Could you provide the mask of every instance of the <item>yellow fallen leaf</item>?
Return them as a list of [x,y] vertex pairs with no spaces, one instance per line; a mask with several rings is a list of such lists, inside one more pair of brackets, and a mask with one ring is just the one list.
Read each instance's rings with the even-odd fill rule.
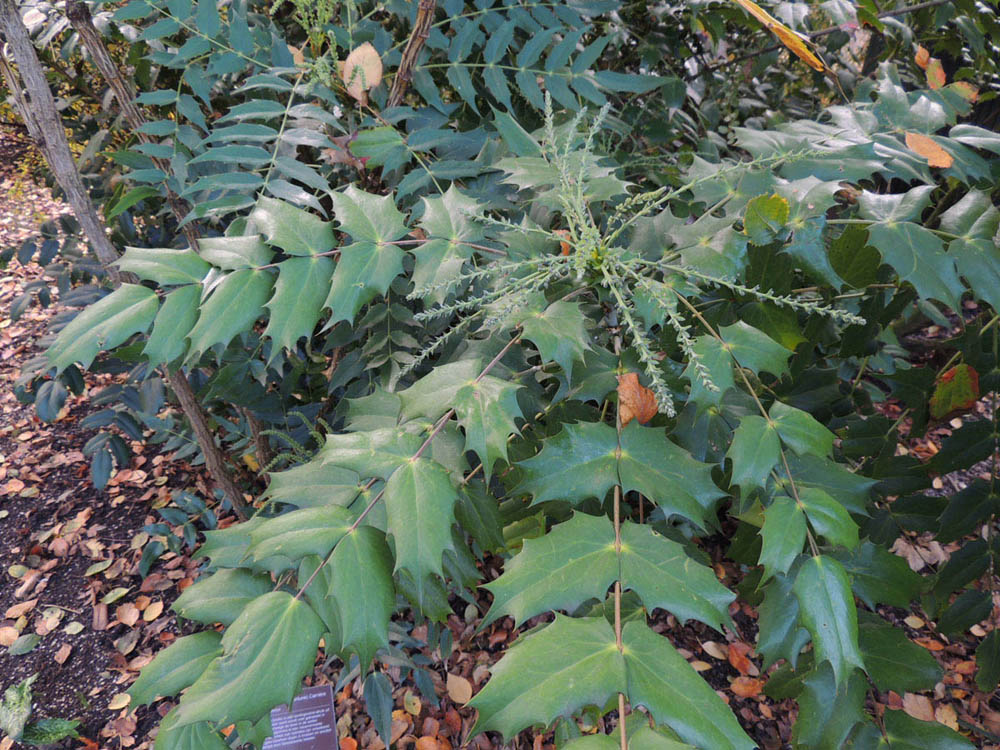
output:
[[934,707],[930,699],[925,696],[912,693],[905,693],[903,697],[903,710],[912,717],[922,721],[935,721],[935,714]]
[[822,72],[826,70],[826,66],[809,48],[805,38],[773,17],[762,8],[751,0],[734,0],[737,4],[759,21],[762,25],[778,38],[780,42],[794,54],[815,69]]
[[126,693],[117,693],[111,700],[108,705],[108,709],[113,711],[122,709],[129,705],[132,697]]
[[922,134],[907,132],[905,136],[905,141],[908,148],[926,159],[929,166],[945,168],[950,167],[954,161],[953,157],[931,138]]
[[367,91],[379,84],[383,71],[382,61],[375,47],[368,41],[354,49],[345,60],[341,74],[342,79],[346,86],[348,94],[357,100],[363,101]]
[[449,696],[454,703],[461,705],[466,704],[472,697],[472,685],[467,679],[459,675],[449,673],[447,676],[446,685],[447,691]]

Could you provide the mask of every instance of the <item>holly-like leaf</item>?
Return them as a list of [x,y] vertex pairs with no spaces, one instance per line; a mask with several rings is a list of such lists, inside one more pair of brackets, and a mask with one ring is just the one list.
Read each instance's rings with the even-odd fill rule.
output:
[[189,686],[202,674],[212,660],[222,654],[221,635],[214,631],[208,630],[179,638],[166,648],[158,652],[153,660],[143,668],[138,679],[129,688],[128,693],[131,697],[131,705],[142,705],[150,703],[160,696],[172,696]]
[[245,236],[203,238],[199,240],[199,255],[213,265],[225,270],[237,270],[249,268],[257,268],[271,262],[274,253],[261,239],[260,235],[254,234]]
[[936,419],[942,419],[953,412],[959,412],[969,410],[980,398],[979,376],[976,370],[967,364],[959,364],[944,372],[937,380],[929,403],[931,415]]
[[191,249],[178,250],[167,248],[143,248],[127,247],[125,253],[114,263],[122,272],[130,272],[142,279],[152,281],[164,286],[187,284],[200,282],[212,267]]
[[764,523],[761,529],[762,549],[759,560],[760,564],[764,566],[765,576],[769,578],[777,573],[787,573],[796,558],[801,554],[807,531],[807,524],[802,507],[791,498],[786,496],[781,496],[776,498],[764,512]]
[[207,624],[220,623],[227,625],[232,624],[249,603],[273,589],[273,583],[269,576],[257,574],[241,568],[221,570],[198,581],[184,590],[174,603],[172,609],[184,618]]
[[744,225],[744,231],[753,245],[764,245],[774,240],[780,231],[784,229],[788,221],[790,207],[787,199],[777,194],[756,196],[747,203],[743,219]]
[[780,440],[774,426],[762,417],[755,415],[749,415],[742,418],[739,425],[733,433],[732,443],[726,455],[733,463],[732,483],[741,487],[744,491],[763,486],[771,471],[780,459]]
[[817,664],[826,661],[830,662],[838,688],[849,678],[852,667],[865,668],[858,644],[857,612],[846,571],[841,564],[831,557],[822,555],[808,558],[799,569],[793,589],[800,606],[800,618],[812,637]]
[[265,495],[274,501],[290,504],[300,508],[316,507],[330,504],[344,506],[350,505],[362,491],[363,486],[357,473],[349,469],[331,465],[320,460],[313,460],[290,469],[269,474],[269,484]]
[[264,312],[264,306],[272,292],[273,275],[263,270],[244,269],[230,273],[214,290],[206,302],[202,305],[198,321],[189,334],[190,346],[187,362],[195,361],[203,353],[216,344],[227,344],[237,335],[249,330]]
[[852,549],[858,545],[858,527],[842,504],[822,490],[808,487],[798,488],[799,500],[813,529],[832,543]]
[[307,555],[325,557],[344,536],[356,519],[356,514],[344,507],[333,504],[291,511],[263,521],[250,535],[251,541],[250,553],[257,562],[281,556],[296,561]]
[[784,443],[799,455],[809,454],[822,458],[830,455],[835,437],[833,433],[809,414],[801,410],[775,400],[769,411],[770,420]]
[[614,428],[604,423],[565,424],[562,432],[545,442],[541,454],[519,463],[525,473],[524,480],[517,490],[534,494],[536,503],[559,499],[575,502],[591,497],[602,498],[621,479],[623,491],[637,490],[662,507],[668,514],[677,513],[697,522],[706,523],[707,515],[716,500],[725,494],[711,480],[711,466],[697,461],[681,448],[668,440],[663,430],[632,424],[622,430],[620,459],[618,451],[618,436]]
[[868,673],[880,691],[894,690],[901,695],[907,692],[918,692],[932,689],[943,676],[943,671],[934,658],[928,651],[909,640],[901,629],[892,626],[876,615],[865,613],[859,620],[859,643]]
[[591,346],[585,325],[586,318],[577,303],[569,301],[557,301],[548,306],[543,312],[532,312],[520,320],[523,327],[523,337],[533,343],[538,350],[543,362],[554,361],[561,367],[571,383],[574,362],[582,362],[585,353]]
[[272,361],[285,349],[292,350],[300,338],[310,336],[321,315],[322,306],[328,292],[331,277],[334,271],[334,262],[325,257],[295,257],[278,264],[278,276],[272,297],[267,303],[269,318],[263,335],[273,341],[273,347],[270,359]]
[[152,366],[173,362],[182,356],[187,348],[187,337],[198,319],[198,312],[202,289],[201,284],[191,284],[172,291],[166,295],[154,320],[152,330],[143,351]]
[[485,376],[460,388],[455,395],[454,405],[459,422],[466,434],[465,450],[475,452],[481,460],[485,477],[488,482],[496,459],[507,460],[507,442],[510,435],[518,433],[515,418],[523,417],[517,398],[517,391],[521,386],[490,376]]
[[873,609],[878,603],[907,609],[913,600],[917,598],[924,586],[924,580],[917,574],[911,570],[905,559],[888,551],[884,548],[866,540],[851,551],[838,550],[833,554],[842,564],[850,576],[854,593],[869,607]]
[[709,382],[715,386],[714,390],[707,386],[692,362],[689,362],[683,374],[691,383],[689,401],[698,405],[699,409],[719,405],[725,393],[735,386],[733,371],[733,359],[721,341],[712,336],[703,335],[696,338],[693,347],[694,352],[707,372]]
[[[636,731],[628,730],[628,750],[697,750],[691,745],[676,741],[647,726],[640,726]],[[616,731],[616,735],[587,735],[576,738],[563,745],[563,750],[620,750],[620,738]]]
[[730,621],[727,609],[735,595],[720,584],[710,569],[694,562],[680,545],[656,533],[648,526],[626,523],[622,527],[622,549],[620,559],[615,550],[614,526],[606,518],[577,513],[570,520],[556,526],[540,539],[527,539],[521,552],[506,564],[504,574],[486,586],[494,595],[494,603],[483,622],[483,626],[505,615],[513,616],[516,624],[547,610],[562,609],[571,610],[589,598],[603,598],[612,582],[621,574],[624,588],[635,590],[649,611],[658,607],[669,611],[683,621],[691,617],[717,628]]
[[352,653],[357,653],[361,665],[367,666],[379,648],[388,646],[388,625],[396,604],[395,590],[392,580],[392,555],[382,532],[370,526],[361,526],[344,537],[337,546],[329,562],[330,576],[326,594],[334,600],[338,618],[339,650],[345,657]]
[[340,224],[340,230],[350,235],[355,242],[377,245],[401,239],[407,232],[404,217],[396,207],[392,195],[381,196],[364,192],[351,185],[345,191],[331,193],[335,217]]
[[930,748],[937,750],[973,750],[973,745],[959,734],[941,723],[920,721],[911,717],[901,710],[886,710],[883,716],[885,735],[880,741],[877,750],[926,750]]
[[719,333],[724,342],[723,346],[732,356],[741,367],[747,368],[758,374],[764,370],[780,377],[788,372],[788,359],[793,353],[763,332],[741,321],[737,321],[733,325],[721,327]]
[[122,284],[118,289],[85,309],[61,330],[55,341],[46,352],[50,365],[60,372],[71,365],[79,363],[86,370],[100,351],[112,349],[123,343],[133,334],[145,332],[153,321],[159,307],[159,301],[154,291],[140,285]]
[[450,290],[448,284],[459,275],[464,264],[472,255],[473,249],[469,243],[478,244],[484,237],[481,226],[474,219],[481,212],[480,205],[476,200],[462,194],[453,183],[443,195],[424,199],[424,212],[419,224],[427,236],[427,241],[412,251],[415,260],[412,278],[416,290],[427,289],[425,299],[435,303],[442,303]]
[[913,222],[902,221],[873,224],[869,228],[869,243],[880,252],[884,261],[893,267],[902,279],[911,282],[923,299],[938,299],[954,310],[960,309],[960,299],[964,289],[957,275],[954,258],[944,252],[943,243],[934,233]]
[[179,705],[176,723],[178,727],[204,721],[223,727],[241,720],[257,721],[278,705],[290,703],[300,688],[302,678],[312,671],[319,640],[324,631],[323,623],[307,603],[281,591],[273,591],[254,600],[225,632],[221,641],[223,655],[215,659],[183,696]]
[[443,575],[442,558],[444,550],[452,548],[451,524],[454,520],[454,507],[457,500],[457,492],[446,469],[435,461],[425,458],[408,460],[389,477],[385,489],[385,501],[388,531],[392,538],[396,555],[395,570],[405,569],[411,574],[419,591],[424,585],[424,579],[430,575]]
[[764,601],[759,607],[757,651],[764,657],[763,665],[765,669],[780,659],[785,659],[793,669],[797,669],[802,650],[809,642],[809,633],[801,625],[799,614],[801,609],[793,592],[793,582],[784,574],[776,574],[763,589]]
[[986,636],[976,649],[976,660],[978,667],[976,675],[976,684],[980,691],[989,693],[996,689],[997,685],[1000,681],[1000,631],[994,629]]
[[803,679],[803,691],[796,699],[799,704],[799,715],[793,727],[793,739],[797,747],[842,748],[856,725],[866,720],[866,715],[863,709],[868,684],[859,670],[853,670],[846,684],[837,685],[830,664],[823,661]]
[[[547,726],[558,717],[568,717],[587,704],[603,706],[611,696],[626,689],[625,661],[616,646],[614,630],[604,617],[576,619],[557,614],[554,622],[543,629],[520,638],[493,668],[491,679],[469,704],[478,710],[478,718],[472,732],[499,731],[507,741],[523,729],[534,725]],[[677,656],[698,681],[703,683],[681,657]]]
[[435,421],[451,408],[454,403],[457,392],[472,383],[482,370],[482,361],[478,358],[471,358],[440,364],[408,388],[398,393],[402,406],[401,415],[405,421],[420,416]]
[[226,750],[230,747],[221,734],[213,729],[208,722],[198,722],[193,724],[181,726],[176,725],[178,709],[174,707],[160,723],[153,750]]
[[[756,745],[744,732],[728,707],[715,692],[674,648],[669,641],[653,632],[643,620],[625,623],[622,636],[625,649],[625,670],[627,678],[627,698],[633,706],[644,706],[656,722],[668,725],[685,741],[695,746],[717,750],[753,750]],[[613,654],[615,649],[605,649]]]
[[255,208],[248,218],[263,233],[269,244],[280,248],[288,254],[299,256],[314,255],[327,252],[335,246],[336,240],[332,224],[308,212],[289,203],[264,196],[258,198]]
[[334,465],[354,471],[361,477],[377,477],[385,479],[413,456],[423,441],[418,435],[396,428],[383,428],[360,432],[328,435],[324,446],[314,459],[326,465]]

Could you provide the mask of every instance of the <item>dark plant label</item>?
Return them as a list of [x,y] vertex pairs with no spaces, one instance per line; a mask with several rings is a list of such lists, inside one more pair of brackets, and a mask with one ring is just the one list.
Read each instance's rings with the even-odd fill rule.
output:
[[284,704],[270,711],[273,735],[264,742],[263,750],[332,750],[338,746],[332,686],[326,685],[306,689],[294,699],[291,710]]

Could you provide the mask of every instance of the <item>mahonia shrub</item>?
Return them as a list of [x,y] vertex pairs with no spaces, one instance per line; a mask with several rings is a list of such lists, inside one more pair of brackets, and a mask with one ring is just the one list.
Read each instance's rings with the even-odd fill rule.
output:
[[[250,519],[205,534],[206,573],[173,604],[178,616],[209,626],[161,651],[130,690],[133,705],[181,694],[159,729],[156,748],[259,746],[270,732],[269,711],[292,700],[322,651],[343,664],[342,680],[362,675],[370,708],[391,690],[384,666],[405,664],[404,677],[426,687],[427,672],[399,649],[399,611],[439,622],[483,584],[494,598],[481,623],[554,614],[508,649],[472,703],[479,715],[475,730],[510,738],[528,727],[554,727],[562,748],[621,747],[619,736],[581,736],[574,716],[614,713],[630,748],[750,749],[756,746],[719,696],[648,621],[656,610],[735,632],[730,606],[739,597],[759,608],[757,649],[769,669],[768,695],[798,700],[797,747],[971,747],[956,731],[893,711],[869,715],[868,690],[929,691],[942,676],[935,660],[875,613],[877,605],[905,607],[918,598],[956,633],[991,614],[990,592],[971,585],[992,565],[993,541],[975,537],[928,581],[888,549],[905,530],[964,540],[993,519],[997,472],[952,500],[921,496],[933,476],[998,455],[996,416],[958,429],[929,467],[896,452],[899,428],[872,407],[892,394],[909,407],[914,429],[969,405],[954,382],[907,363],[893,324],[914,307],[944,323],[968,301],[1000,310],[1000,261],[995,242],[1000,215],[992,202],[1000,135],[964,122],[976,95],[966,83],[908,88],[890,63],[816,118],[734,129],[660,165],[669,178],[652,185],[629,163],[630,125],[616,104],[621,93],[675,96],[679,80],[612,69],[618,43],[590,28],[614,3],[505,5],[446,3],[419,56],[407,105],[387,108],[387,87],[358,74],[401,64],[411,8],[345,18],[339,5],[295,3],[293,17],[308,33],[303,47],[291,50],[277,21],[234,2],[223,19],[214,3],[130,1],[118,22],[140,21],[156,64],[183,67],[183,85],[141,93],[140,103],[169,109],[129,159],[134,189],[116,199],[134,205],[169,186],[195,206],[188,218],[211,229],[194,247],[127,247],[117,265],[137,278],[102,297],[66,324],[47,352],[48,374],[73,373],[107,351],[135,364],[134,379],[155,378],[156,368],[188,370],[219,421],[246,409],[271,426],[274,442],[286,446]],[[996,317],[964,326],[953,362],[985,392],[997,390]],[[737,592],[720,581],[700,540],[724,530],[742,574]],[[983,689],[1000,680],[995,636],[982,647]],[[501,576],[486,582],[478,559],[506,557]],[[335,61],[366,43],[364,71]],[[227,111],[204,113],[226,85]],[[142,159],[169,159],[171,175]],[[372,708],[377,727],[387,736],[386,716]]]

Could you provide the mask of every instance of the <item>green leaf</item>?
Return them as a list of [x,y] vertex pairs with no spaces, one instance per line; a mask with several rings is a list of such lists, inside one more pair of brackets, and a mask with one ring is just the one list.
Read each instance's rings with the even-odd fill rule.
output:
[[457,492],[446,469],[435,461],[425,458],[405,461],[389,478],[384,489],[388,531],[393,540],[396,556],[395,570],[405,569],[412,575],[419,592],[425,577],[432,574],[443,576],[442,553],[452,547],[451,525],[454,520],[454,507],[457,500]]
[[374,477],[386,479],[398,468],[407,463],[424,441],[417,435],[397,428],[381,428],[362,432],[327,435],[324,446],[313,460],[319,460],[325,465],[334,465],[354,471],[363,478]]
[[481,211],[479,202],[462,194],[453,183],[444,195],[424,199],[424,212],[419,224],[427,236],[427,241],[413,250],[415,260],[412,279],[416,290],[431,289],[424,298],[436,303],[444,302],[449,288],[445,286],[459,275],[464,264],[474,252],[468,243],[479,243],[484,237],[481,227],[474,219]]
[[719,333],[724,342],[723,348],[732,355],[740,366],[748,368],[757,374],[763,371],[769,372],[779,377],[789,372],[788,367],[788,359],[793,353],[763,332],[739,320],[733,325],[721,327]]
[[154,746],[154,750],[228,750],[229,746],[225,739],[206,722],[200,722],[183,726],[176,726],[179,708],[174,708],[167,715],[160,724]]
[[732,356],[714,336],[703,335],[696,338],[692,349],[707,371],[709,380],[717,390],[709,390],[696,370],[693,362],[689,362],[683,373],[690,383],[689,401],[696,404],[700,409],[721,404],[723,395],[735,386]]
[[32,694],[31,688],[39,675],[35,674],[26,678],[19,683],[11,685],[5,689],[2,700],[0,700],[0,729],[14,741],[20,738],[31,712]]
[[935,750],[973,750],[973,745],[960,735],[944,725],[937,722],[926,722],[910,717],[902,710],[887,710],[883,715],[885,734],[878,746],[877,750],[927,750],[931,747]]
[[853,669],[846,684],[837,685],[830,664],[824,661],[803,679],[803,691],[797,698],[799,705],[799,715],[793,727],[793,741],[796,747],[823,748],[842,748],[856,725],[866,720],[866,715],[863,709],[868,685],[860,672]]
[[623,491],[637,490],[662,507],[667,514],[676,513],[703,524],[716,499],[725,495],[711,480],[711,466],[697,461],[667,438],[662,429],[641,426],[633,422],[622,431],[620,461],[618,457],[618,436],[614,428],[605,423],[566,424],[558,435],[545,441],[541,454],[518,464],[524,471],[524,479],[517,489],[535,495],[534,504],[557,499],[575,502],[591,497],[602,498],[621,479]]
[[203,238],[199,240],[199,255],[210,263],[225,270],[238,270],[248,268],[254,268],[269,264],[273,256],[273,251],[262,242],[260,235],[255,234],[246,236]]
[[733,433],[732,443],[726,455],[733,463],[732,483],[741,487],[744,491],[763,486],[771,471],[780,459],[780,440],[774,426],[762,417],[755,415],[750,415],[742,418],[739,425]]
[[789,216],[789,204],[788,200],[776,194],[766,196],[760,195],[750,200],[747,204],[744,215],[744,232],[748,237],[750,242],[755,245],[765,245],[772,241],[787,223]]
[[833,554],[842,564],[850,576],[854,593],[870,608],[874,609],[877,604],[884,604],[895,607],[908,608],[911,602],[919,596],[924,584],[923,578],[911,570],[905,559],[865,539],[854,551],[838,550]]
[[133,273],[141,279],[153,281],[164,286],[194,283],[200,282],[212,267],[191,249],[178,250],[167,248],[147,248],[127,247],[123,256],[114,263],[121,271]]
[[81,724],[80,720],[70,720],[59,718],[46,718],[29,723],[25,728],[21,737],[22,743],[37,747],[46,747],[67,738],[76,738],[80,736],[75,728]]
[[769,409],[769,418],[784,443],[799,455],[809,454],[822,458],[828,456],[832,450],[835,435],[809,414],[801,410],[776,400]]
[[361,526],[344,537],[337,546],[329,562],[330,576],[327,595],[334,600],[338,618],[339,651],[344,657],[357,652],[362,667],[366,668],[378,649],[388,646],[388,629],[390,617],[395,609],[396,599],[392,576],[392,555],[382,532],[370,526]]
[[485,480],[489,481],[494,463],[498,459],[508,460],[507,449],[508,436],[519,433],[514,419],[523,416],[517,400],[517,392],[522,386],[490,376],[486,376],[461,387],[455,395],[453,403],[459,422],[466,434],[465,450],[475,452],[482,462]]
[[210,630],[179,638],[166,648],[158,652],[153,660],[142,669],[139,677],[128,690],[132,705],[143,705],[151,703],[159,697],[173,696],[193,683],[204,671],[212,660],[222,653],[220,634]]
[[123,343],[133,334],[145,332],[153,321],[159,306],[159,301],[154,291],[140,285],[122,284],[118,289],[86,308],[61,330],[56,340],[46,352],[50,365],[60,372],[71,365],[79,363],[86,370],[99,352],[113,349]]
[[269,484],[265,495],[277,502],[287,503],[300,508],[317,507],[328,505],[348,506],[357,498],[363,486],[357,473],[349,469],[331,465],[319,460],[314,460],[285,471],[269,473]]
[[236,335],[250,330],[259,317],[264,313],[264,306],[271,294],[273,276],[266,271],[244,269],[232,272],[216,287],[206,302],[202,305],[198,321],[189,335],[190,345],[187,361],[194,361],[203,353],[216,344],[228,344]]
[[335,246],[336,240],[332,224],[302,209],[283,201],[261,195],[248,218],[264,235],[268,243],[280,248],[290,255],[304,256],[328,252]]
[[585,324],[587,319],[576,302],[558,301],[548,306],[544,312],[533,312],[520,320],[523,327],[523,337],[533,343],[538,350],[543,362],[554,361],[561,366],[568,380],[572,381],[573,365],[575,361],[582,362],[586,351],[591,348]]
[[408,388],[398,393],[402,406],[401,415],[405,421],[420,416],[435,421],[448,411],[451,407],[459,390],[466,386],[478,376],[482,369],[482,360],[477,358],[459,360],[438,365]]
[[996,689],[997,685],[1000,681],[1000,630],[993,629],[980,643],[975,653],[978,670],[976,674],[976,684],[980,691],[988,693]]
[[380,196],[363,192],[351,185],[345,191],[332,193],[334,214],[340,225],[340,230],[348,234],[358,243],[378,246],[382,243],[395,241],[403,237],[408,231],[402,214],[396,209],[392,195]]
[[865,613],[859,620],[859,644],[869,675],[880,691],[894,690],[901,695],[907,692],[918,692],[932,689],[943,676],[943,671],[934,658],[929,652],[909,640],[901,629],[892,626],[876,615]]
[[764,512],[764,523],[761,529],[762,549],[759,560],[765,571],[765,577],[769,578],[777,573],[787,573],[795,560],[801,553],[806,539],[807,527],[805,516],[802,507],[791,498],[786,496],[781,496],[776,498]]
[[802,650],[808,643],[810,637],[808,631],[801,627],[799,602],[794,595],[792,581],[784,574],[776,574],[764,588],[764,602],[758,607],[759,617],[758,621],[759,631],[757,649],[764,658],[763,665],[765,669],[780,659],[786,659],[793,670],[797,668]]
[[272,298],[266,303],[270,313],[268,323],[263,335],[274,341],[270,359],[274,360],[283,349],[292,349],[301,337],[310,337],[320,317],[323,304],[327,296],[334,267],[333,261],[325,257],[296,258],[286,260],[278,264],[278,275]]
[[244,569],[225,569],[203,578],[184,590],[171,607],[182,617],[206,624],[221,623],[225,625],[232,624],[249,603],[258,597],[272,590],[273,584],[269,576],[253,573]]
[[857,644],[858,638],[857,612],[847,575],[842,565],[830,556],[815,556],[807,559],[802,565],[796,577],[793,589],[800,606],[800,615],[803,623],[813,639],[817,664],[830,661],[838,688],[849,678],[852,666],[864,669],[864,663]]
[[273,591],[254,600],[225,632],[222,638],[223,655],[215,659],[183,696],[179,704],[176,727],[207,721],[216,726],[224,726],[242,720],[257,721],[278,705],[290,703],[299,690],[302,678],[311,672],[316,658],[318,642],[324,631],[323,623],[308,604],[282,591]]
[[251,532],[251,552],[255,560],[260,561],[275,557],[283,557],[296,561],[307,555],[325,557],[344,536],[356,519],[356,513],[337,505],[325,505],[292,511],[264,521]]
[[569,717],[585,705],[603,706],[609,698],[626,688],[625,661],[616,646],[614,632],[605,618],[571,618],[557,614],[554,622],[543,629],[520,638],[493,668],[491,679],[469,704],[478,710],[478,718],[472,732],[497,731],[507,740],[526,727],[550,725],[557,717]]
[[798,489],[799,498],[810,524],[816,532],[832,543],[852,549],[858,546],[858,527],[842,504],[822,490],[814,488],[804,487]]
[[187,337],[197,321],[202,289],[201,284],[193,284],[171,291],[166,295],[154,320],[152,330],[143,351],[152,366],[170,363],[180,358],[187,350]]
[[869,241],[881,254],[884,261],[893,267],[899,276],[912,284],[923,298],[940,300],[954,310],[960,309],[960,299],[964,289],[957,275],[954,258],[944,252],[943,243],[935,234],[919,225],[909,222],[894,222],[883,224],[874,224],[869,227]]
[[540,539],[526,539],[521,552],[506,564],[503,575],[485,586],[494,594],[494,602],[481,627],[505,615],[513,616],[516,625],[544,611],[558,609],[572,610],[589,598],[603,599],[621,569],[623,587],[636,591],[649,611],[658,607],[669,611],[683,621],[691,617],[717,628],[723,623],[729,623],[728,606],[735,596],[719,583],[711,569],[693,562],[680,545],[654,532],[650,527],[627,523],[622,526],[622,551],[620,560],[615,550],[614,527],[606,518],[591,516],[578,512],[568,521],[556,526]]
[[[641,726],[637,731],[628,733],[628,750],[697,750],[693,746],[673,740],[647,726]],[[562,750],[620,750],[620,738],[616,731],[615,736],[603,735],[591,735],[575,738],[562,746]]]
[[381,242],[376,244],[369,241],[361,241],[342,248],[324,306],[332,311],[332,315],[326,326],[329,327],[342,320],[352,322],[363,305],[380,295],[384,295],[395,278],[403,272],[403,252],[398,246]]
[[[627,678],[627,698],[633,706],[644,706],[656,722],[666,724],[686,742],[695,746],[717,750],[753,750],[755,743],[748,738],[726,704],[674,648],[669,641],[653,632],[644,621],[631,621],[623,627],[624,659]],[[604,651],[614,654],[612,633],[611,647]]]

